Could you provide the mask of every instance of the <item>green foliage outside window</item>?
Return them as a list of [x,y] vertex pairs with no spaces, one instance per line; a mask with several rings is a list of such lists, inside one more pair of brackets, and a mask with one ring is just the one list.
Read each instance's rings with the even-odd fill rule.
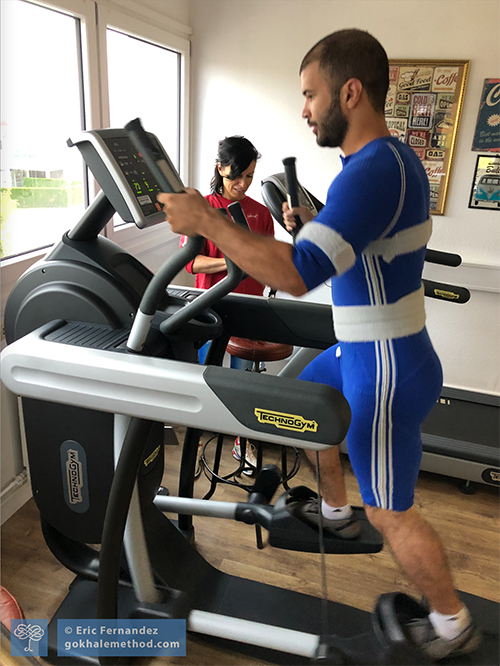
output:
[[23,187],[14,187],[10,189],[11,194],[11,198],[17,202],[20,208],[64,208],[82,203],[82,183],[79,181],[74,181],[69,185],[64,179],[30,178],[27,177],[23,179]]
[[18,206],[17,201],[12,201],[10,190],[9,188],[1,188],[0,193],[1,196],[0,201],[0,256],[7,256],[9,253],[9,234],[6,230],[6,222],[10,216]]

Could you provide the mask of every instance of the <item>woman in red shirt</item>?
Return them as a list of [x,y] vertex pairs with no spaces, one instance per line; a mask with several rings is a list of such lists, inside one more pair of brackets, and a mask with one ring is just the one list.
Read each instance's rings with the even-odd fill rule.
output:
[[[264,236],[274,236],[274,224],[270,213],[265,206],[247,196],[246,193],[252,182],[257,161],[261,156],[251,142],[242,136],[231,136],[219,141],[214,174],[211,183],[211,193],[205,197],[213,208],[227,208],[232,202],[239,201],[245,214],[251,231]],[[186,265],[186,270],[195,275],[195,287],[207,290],[227,275],[226,261],[221,251],[211,242],[206,239],[201,253]],[[248,276],[238,286],[234,292],[262,296],[265,286]],[[252,474],[256,461],[252,445],[248,442],[247,447],[246,459],[250,466],[244,473]],[[231,367],[237,369],[251,369],[251,363],[231,356]],[[199,349],[199,361],[203,364],[210,342]],[[240,451],[239,438],[236,438],[232,453],[236,459],[240,459]],[[181,247],[186,243],[187,237],[182,235],[180,243]],[[199,464],[195,476],[202,472]]]
[[[233,202],[239,201],[246,216],[251,231],[264,236],[274,236],[274,224],[270,213],[265,206],[247,196],[246,193],[252,182],[257,161],[260,155],[251,142],[242,136],[232,136],[219,141],[214,175],[211,182],[211,193],[205,197],[213,208],[226,208]],[[195,286],[207,290],[227,275],[225,258],[216,245],[206,240],[201,252],[185,269],[190,273],[195,274]],[[263,295],[264,286],[252,278],[247,276],[234,291],[238,293],[257,295]],[[187,241],[184,235],[181,239],[181,246]]]

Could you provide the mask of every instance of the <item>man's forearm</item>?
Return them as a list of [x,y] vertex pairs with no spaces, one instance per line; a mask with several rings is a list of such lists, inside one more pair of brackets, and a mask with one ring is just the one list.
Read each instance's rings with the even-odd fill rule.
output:
[[200,235],[213,242],[219,249],[245,272],[261,283],[297,296],[306,293],[307,289],[292,261],[292,248],[289,244],[277,241],[273,238],[256,235],[242,229],[232,222],[222,217],[216,210],[212,208],[199,192],[191,188],[187,188],[185,193],[179,194],[159,193],[157,200],[162,203],[170,226],[175,233],[191,236]]
[[234,261],[240,268],[262,284],[266,284],[274,289],[278,289],[294,295],[301,295],[307,291],[305,285],[295,267],[292,260],[292,246],[269,237],[253,234],[224,219],[214,211],[214,216],[208,209],[200,222],[199,233],[212,242],[228,257]]

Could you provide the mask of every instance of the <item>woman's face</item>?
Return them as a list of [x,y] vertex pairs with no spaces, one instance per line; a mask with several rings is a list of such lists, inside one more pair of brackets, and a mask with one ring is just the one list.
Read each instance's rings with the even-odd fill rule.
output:
[[231,166],[223,166],[219,163],[217,164],[219,172],[223,178],[223,196],[232,201],[239,201],[243,200],[248,189],[252,182],[257,161],[253,160],[244,172],[233,180],[229,180],[227,177],[231,171]]

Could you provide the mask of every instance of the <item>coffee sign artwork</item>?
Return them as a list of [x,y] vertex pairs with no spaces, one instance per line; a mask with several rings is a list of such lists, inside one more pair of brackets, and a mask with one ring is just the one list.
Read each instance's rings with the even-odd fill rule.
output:
[[452,161],[468,73],[469,61],[446,61],[390,60],[389,78],[390,82],[385,108],[385,114],[387,125],[391,134],[411,147],[422,162],[428,176],[431,190],[431,214],[443,214]]
[[472,150],[477,151],[484,151],[500,153],[500,79],[486,79],[484,83],[473,142]]

